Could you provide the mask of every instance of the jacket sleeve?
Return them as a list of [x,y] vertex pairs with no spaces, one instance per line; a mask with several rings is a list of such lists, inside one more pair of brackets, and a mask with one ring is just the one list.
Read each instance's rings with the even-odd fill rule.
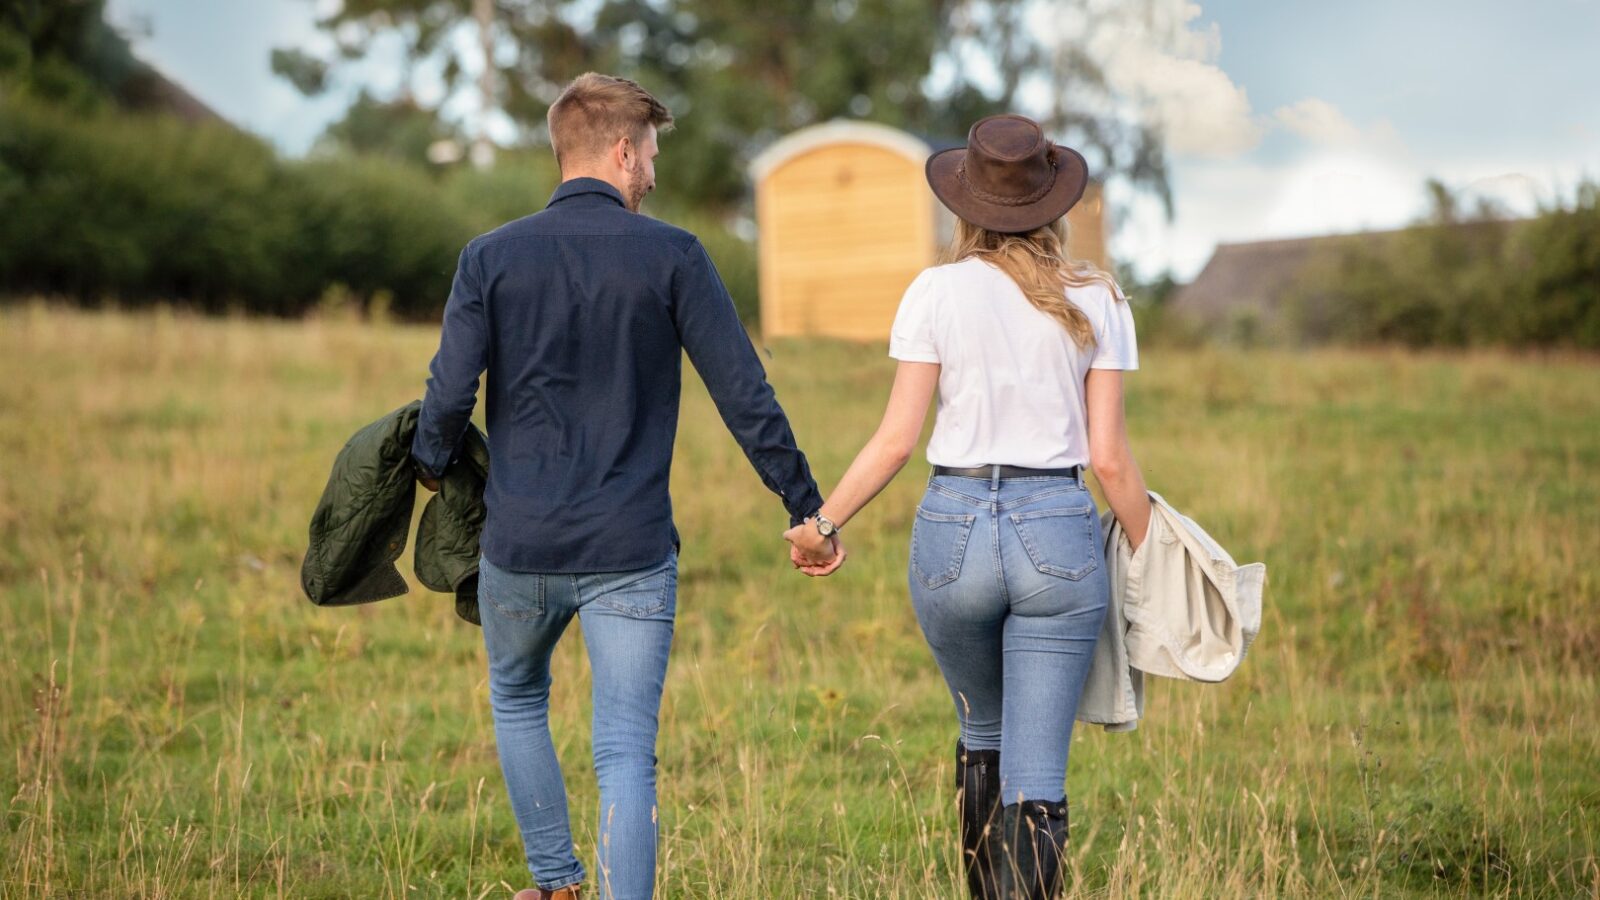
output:
[[823,500],[784,413],[766,379],[765,371],[735,310],[733,302],[703,246],[696,240],[687,249],[673,280],[673,315],[679,338],[709,392],[721,416],[767,488],[781,497],[794,525],[816,513]]
[[445,309],[439,349],[433,358],[411,451],[413,457],[426,472],[436,477],[441,475],[455,454],[476,403],[480,377],[486,367],[488,351],[488,329],[476,248],[470,243],[462,252]]

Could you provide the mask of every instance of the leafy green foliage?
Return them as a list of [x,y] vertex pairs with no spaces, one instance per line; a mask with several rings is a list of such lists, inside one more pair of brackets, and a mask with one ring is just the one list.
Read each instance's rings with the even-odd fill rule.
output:
[[460,249],[481,229],[461,206],[449,202],[437,185],[414,167],[379,158],[338,158],[295,164],[290,170],[296,177],[303,228],[295,256],[323,274],[322,282],[344,284],[360,296],[371,297],[382,291],[392,295],[391,311],[402,316],[419,316],[439,310],[448,294]]
[[1306,267],[1287,303],[1293,337],[1305,342],[1380,342],[1419,346],[1529,345],[1600,348],[1600,184],[1581,183],[1570,202],[1556,202],[1529,220],[1506,220],[1487,208],[1464,216],[1457,198],[1437,182],[1429,183],[1434,209],[1429,221],[1380,239],[1354,235]]
[[[0,201],[27,214],[0,216],[0,284],[12,292],[41,291],[92,301],[112,298],[127,305],[170,299],[214,312],[238,306],[260,313],[291,315],[307,311],[334,285],[363,305],[381,296],[389,312],[406,318],[432,317],[444,306],[460,249],[474,236],[542,208],[560,178],[547,152],[508,153],[493,171],[459,168],[440,173],[387,156],[336,154],[284,162],[261,140],[220,124],[188,125],[163,117],[73,113],[24,98],[0,100]],[[709,214],[688,211],[667,217],[700,233],[747,317],[755,313],[755,250]]]
[[215,311],[236,304],[267,313],[299,313],[331,283],[343,283],[361,292],[391,291],[400,310],[413,311],[443,303],[457,250],[475,233],[468,217],[441,200],[439,191],[422,171],[381,160],[332,160],[285,164],[261,141],[222,125],[189,126],[167,118],[103,114],[85,117],[22,101],[0,105],[0,158],[10,190],[25,196],[27,215],[0,217],[0,281],[13,289],[32,288],[93,300],[112,296],[127,302],[170,296]]
[[6,248],[0,280],[12,288],[35,287],[91,299],[159,290],[214,309],[236,300],[266,311],[278,311],[284,300],[310,291],[302,270],[292,265],[295,219],[288,200],[287,176],[269,147],[258,140],[222,126],[189,127],[171,119],[76,114],[13,99],[0,106],[0,156],[13,190],[21,193],[26,215],[0,217],[0,245]]
[[[745,165],[757,149],[793,129],[835,118],[866,118],[940,140],[961,138],[975,119],[1012,107],[1025,76],[1042,72],[1055,91],[1044,120],[1053,135],[1088,150],[1101,177],[1120,174],[1171,203],[1159,137],[1151,128],[1091,110],[1105,109],[1106,84],[1097,64],[1077,48],[1045,48],[1026,23],[1030,5],[1019,0],[782,0],[753,4],[739,0],[612,0],[526,4],[500,1],[493,4],[494,86],[490,100],[519,127],[523,141],[542,141],[547,108],[566,82],[588,70],[603,70],[638,80],[676,113],[677,131],[658,165],[663,180],[719,214],[745,200]],[[309,94],[323,90],[331,66],[364,56],[378,37],[393,36],[402,43],[408,79],[425,64],[442,77],[449,95],[466,84],[463,73],[480,65],[477,41],[459,39],[476,30],[474,4],[457,0],[346,0],[319,24],[340,46],[338,57],[318,59],[296,49],[274,53],[275,70]],[[1094,22],[1086,0],[1071,3]]]
[[[930,71],[955,3],[896,0],[838,3],[784,0],[755,7],[737,0],[679,0],[663,5],[644,0],[609,0],[597,18],[595,42],[605,65],[649,85],[679,116],[678,130],[658,165],[662,178],[687,194],[723,205],[739,198],[745,189],[744,164],[754,149],[798,127],[838,117],[865,118],[923,133],[964,134],[968,123],[939,116],[940,104],[919,87]],[[997,110],[991,100],[983,104],[980,114]]]
[[8,0],[0,3],[0,96],[13,93],[41,98],[67,109],[89,112],[106,106],[109,100],[138,94],[150,81],[152,73],[133,56],[128,40],[105,21],[105,0]]
[[473,210],[486,225],[492,226],[519,218],[542,209],[561,179],[552,154],[547,150],[538,150],[501,153],[492,168],[480,169],[468,166],[457,167],[444,174],[443,186],[451,201],[467,209]]
[[330,65],[325,61],[317,58],[298,48],[277,48],[272,51],[270,58],[273,72],[289,81],[303,94],[310,96],[321,94],[328,86]]
[[1586,348],[1600,348],[1600,183],[1587,181],[1580,185],[1571,205],[1556,205],[1514,232],[1503,253],[1508,267],[1520,276],[1504,316],[1509,333],[1525,341],[1544,344],[1567,343]]
[[318,142],[318,151],[374,155],[420,164],[428,160],[430,147],[438,141],[453,141],[460,145],[464,139],[459,129],[443,120],[433,111],[419,106],[414,100],[405,97],[384,101],[363,90],[342,118],[328,127]]

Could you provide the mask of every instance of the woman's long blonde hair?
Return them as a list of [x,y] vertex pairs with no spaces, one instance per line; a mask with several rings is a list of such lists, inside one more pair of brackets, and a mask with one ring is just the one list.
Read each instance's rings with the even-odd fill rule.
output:
[[1096,283],[1106,285],[1118,301],[1125,299],[1120,288],[1111,276],[1087,261],[1067,257],[1068,233],[1065,217],[1027,233],[1008,233],[991,231],[957,216],[953,239],[944,252],[943,262],[951,263],[975,257],[993,264],[1013,280],[1033,305],[1059,322],[1080,348],[1087,349],[1095,343],[1092,323],[1082,311],[1066,297],[1066,288],[1087,286]]

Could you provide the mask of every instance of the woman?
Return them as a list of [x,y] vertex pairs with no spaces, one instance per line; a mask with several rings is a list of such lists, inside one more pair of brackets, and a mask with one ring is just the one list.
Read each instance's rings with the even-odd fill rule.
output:
[[967,146],[934,154],[927,162],[926,177],[936,196],[959,218],[946,263],[923,271],[905,292],[891,333],[890,354],[900,362],[883,422],[815,517],[787,532],[795,562],[811,574],[824,574],[839,564],[833,536],[903,468],[918,441],[930,400],[938,387],[937,421],[926,453],[934,469],[913,524],[909,580],[916,615],[954,699],[960,730],[957,758],[963,868],[974,898],[1057,896],[1068,826],[1064,784],[1075,712],[1110,595],[1094,499],[1084,485],[1081,467],[1090,465],[1117,519],[1142,542],[1152,512],[1141,474],[1130,453],[1125,432],[1121,371],[1138,367],[1133,322],[1127,304],[1109,276],[1065,257],[1064,216],[1084,192],[1088,171],[1080,153],[1047,141],[1035,121],[1003,114],[973,124]]

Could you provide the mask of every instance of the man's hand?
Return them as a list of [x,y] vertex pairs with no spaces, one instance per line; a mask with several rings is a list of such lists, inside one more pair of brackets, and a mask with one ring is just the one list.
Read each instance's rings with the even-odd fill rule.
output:
[[825,539],[817,529],[814,519],[809,519],[783,533],[784,538],[791,543],[791,562],[809,576],[826,576],[839,568],[847,554],[837,535]]
[[440,484],[438,480],[427,473],[420,464],[413,460],[413,470],[417,479],[427,490],[437,493],[440,489]]
[[835,537],[830,540],[834,554],[830,560],[825,562],[818,562],[805,556],[798,548],[791,545],[790,555],[792,564],[805,574],[812,577],[826,576],[831,574],[843,564],[848,554],[842,543]]

